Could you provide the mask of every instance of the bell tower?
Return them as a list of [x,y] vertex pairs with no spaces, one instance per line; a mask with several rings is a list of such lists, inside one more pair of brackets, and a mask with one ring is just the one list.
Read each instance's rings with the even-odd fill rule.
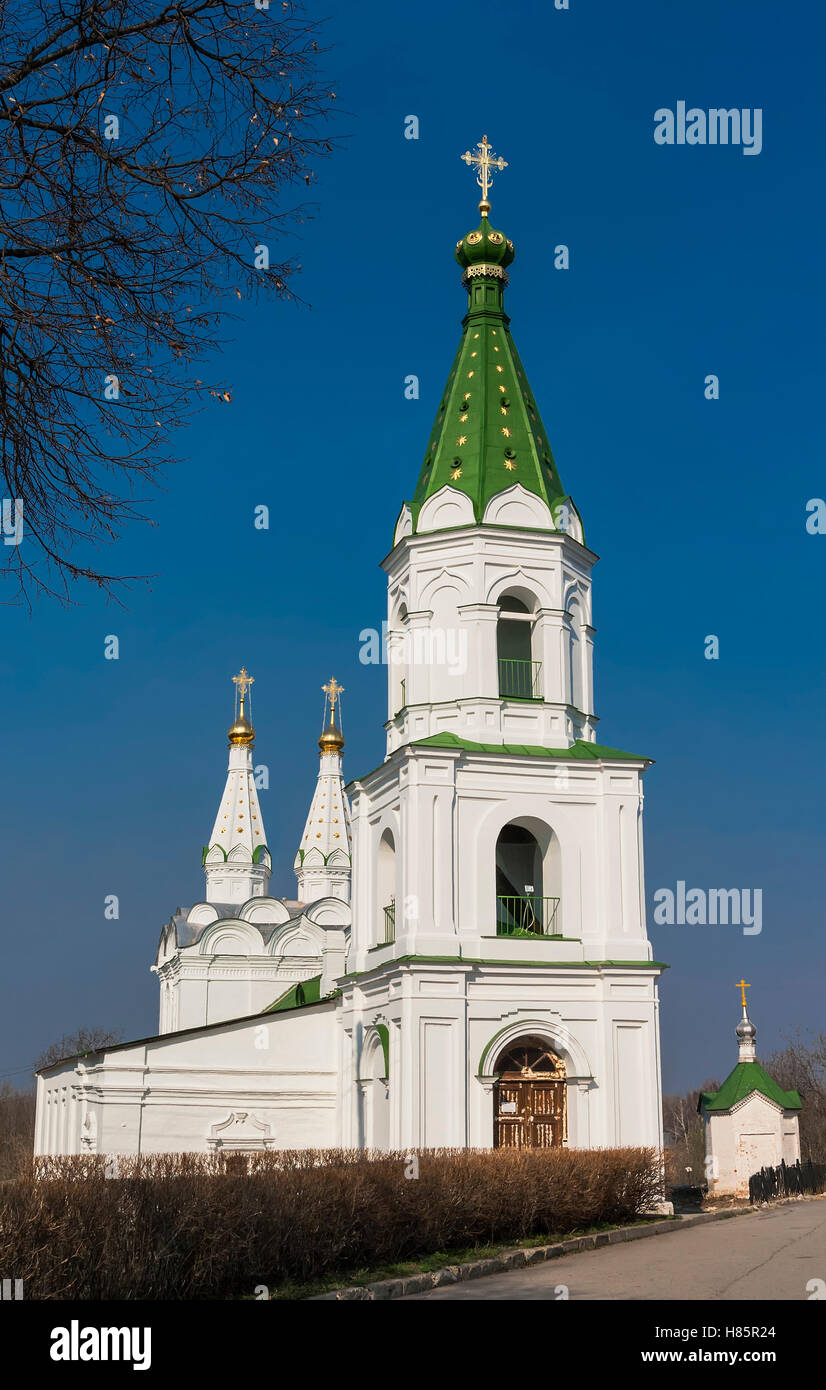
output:
[[[516,247],[491,221],[490,179],[507,166],[485,139],[461,158],[475,170],[482,192],[478,224],[455,244],[467,302],[460,343],[440,399],[413,495],[400,509],[390,552],[382,563],[388,582],[388,708],[384,764],[350,785],[353,838],[353,922],[342,1014],[355,1095],[362,1080],[376,1080],[368,1058],[381,1055],[391,1111],[381,1119],[391,1146],[489,1144],[515,1126],[494,1126],[499,1061],[514,1049],[556,1057],[566,1093],[552,1141],[583,1145],[661,1143],[656,980],[662,967],[653,961],[645,924],[641,779],[650,759],[597,743],[593,692],[591,574],[598,557],[587,545],[581,515],[563,486],[538,405],[513,340],[504,297]],[[376,1122],[354,1113],[342,1141]]]

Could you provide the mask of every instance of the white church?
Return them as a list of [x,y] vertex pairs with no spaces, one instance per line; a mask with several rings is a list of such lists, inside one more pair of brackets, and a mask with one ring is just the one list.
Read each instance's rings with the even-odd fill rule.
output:
[[339,685],[327,683],[318,777],[295,859],[296,888],[274,884],[253,760],[249,674],[238,674],[226,781],[204,857],[204,899],[173,915],[161,933],[155,965],[161,1000],[157,1035],[63,1060],[38,1074],[37,1154],[115,1154],[346,1146],[374,1148],[662,1145],[657,976],[645,925],[641,779],[650,760],[599,744],[593,694],[591,573],[598,556],[587,546],[581,517],[561,484],[538,408],[511,336],[503,298],[515,247],[489,220],[488,185],[498,161],[485,140],[463,158],[479,172],[481,221],[455,247],[468,300],[461,341],[436,414],[414,496],[401,507],[384,567],[388,591],[388,697],[384,761],[345,786]]

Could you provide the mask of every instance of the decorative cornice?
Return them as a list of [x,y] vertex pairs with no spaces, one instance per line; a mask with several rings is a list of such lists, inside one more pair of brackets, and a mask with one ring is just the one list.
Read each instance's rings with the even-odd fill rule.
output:
[[506,287],[509,283],[509,278],[507,273],[501,266],[488,263],[480,263],[467,268],[462,275],[462,284],[466,286],[469,279],[480,277],[490,277],[502,280]]

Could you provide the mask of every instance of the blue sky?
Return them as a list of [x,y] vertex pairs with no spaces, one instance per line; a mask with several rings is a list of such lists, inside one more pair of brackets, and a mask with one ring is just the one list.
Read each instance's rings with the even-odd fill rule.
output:
[[[293,896],[292,862],[316,775],[322,684],[333,671],[345,686],[346,773],[353,777],[382,761],[385,670],[358,664],[358,633],[384,617],[383,558],[401,501],[412,494],[433,415],[457,344],[465,301],[452,248],[476,220],[474,181],[457,156],[486,132],[510,166],[494,187],[493,220],[517,244],[507,310],[563,478],[601,560],[595,571],[596,695],[600,741],[655,758],[646,778],[646,860],[650,929],[657,957],[671,964],[660,988],[665,1089],[674,1090],[724,1075],[734,1062],[735,981],[746,974],[762,1055],[799,1030],[824,1028],[824,537],[806,534],[806,501],[826,494],[822,423],[823,331],[822,6],[707,0],[689,5],[573,0],[567,12],[544,0],[407,6],[327,0],[330,72],[347,144],[319,169],[316,214],[299,241],[302,305],[244,304],[211,371],[232,383],[233,403],[209,408],[176,438],[183,456],[152,503],[155,528],[134,527],[116,553],[121,570],[154,574],[150,592],[135,588],[124,611],[82,591],[78,608],[3,609],[0,694],[5,794],[2,799],[4,980],[0,1016],[0,1073],[13,1073],[64,1031],[100,1023],[139,1037],[156,1029],[158,987],[149,971],[161,925],[173,909],[203,896],[200,856],[223,785],[233,674],[243,661],[255,674],[256,759],[271,768],[262,808],[275,861],[274,892]],[[653,892],[683,880],[691,886],[763,889],[763,933],[746,938],[737,928],[651,925]],[[763,150],[655,145],[654,111],[678,104],[763,109]],[[571,270],[552,269],[556,244],[570,246]],[[253,529],[253,508],[270,505],[270,531]],[[420,376],[420,400],[403,398],[406,374]],[[703,399],[707,374],[720,376],[720,400]],[[407,114],[420,117],[419,141],[402,138]],[[120,660],[103,660],[106,635],[119,636]],[[105,895],[119,895],[120,920],[104,919]],[[720,660],[704,659],[706,635],[719,635]]]

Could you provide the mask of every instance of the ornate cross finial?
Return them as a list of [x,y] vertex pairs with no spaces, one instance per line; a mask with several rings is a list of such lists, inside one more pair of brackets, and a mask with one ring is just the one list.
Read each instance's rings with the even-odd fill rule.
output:
[[746,989],[752,987],[741,977],[741,981],[737,983],[737,988],[741,989],[742,1005],[745,1011],[747,1005],[746,995],[745,993]]
[[242,666],[240,673],[232,677],[232,679],[236,686],[241,702],[241,711],[243,711],[245,697],[248,690],[255,678],[250,675],[244,666]]
[[482,141],[477,144],[477,153],[473,153],[469,150],[459,157],[470,167],[477,167],[477,182],[482,190],[482,202],[479,210],[486,210],[488,206],[488,192],[492,182],[493,170],[501,172],[508,166],[506,161],[502,157],[495,155],[489,143],[485,134]]
[[335,708],[336,702],[344,691],[344,687],[339,684],[334,676],[332,676],[329,683],[321,688],[330,700],[330,717],[331,723],[335,723]]

